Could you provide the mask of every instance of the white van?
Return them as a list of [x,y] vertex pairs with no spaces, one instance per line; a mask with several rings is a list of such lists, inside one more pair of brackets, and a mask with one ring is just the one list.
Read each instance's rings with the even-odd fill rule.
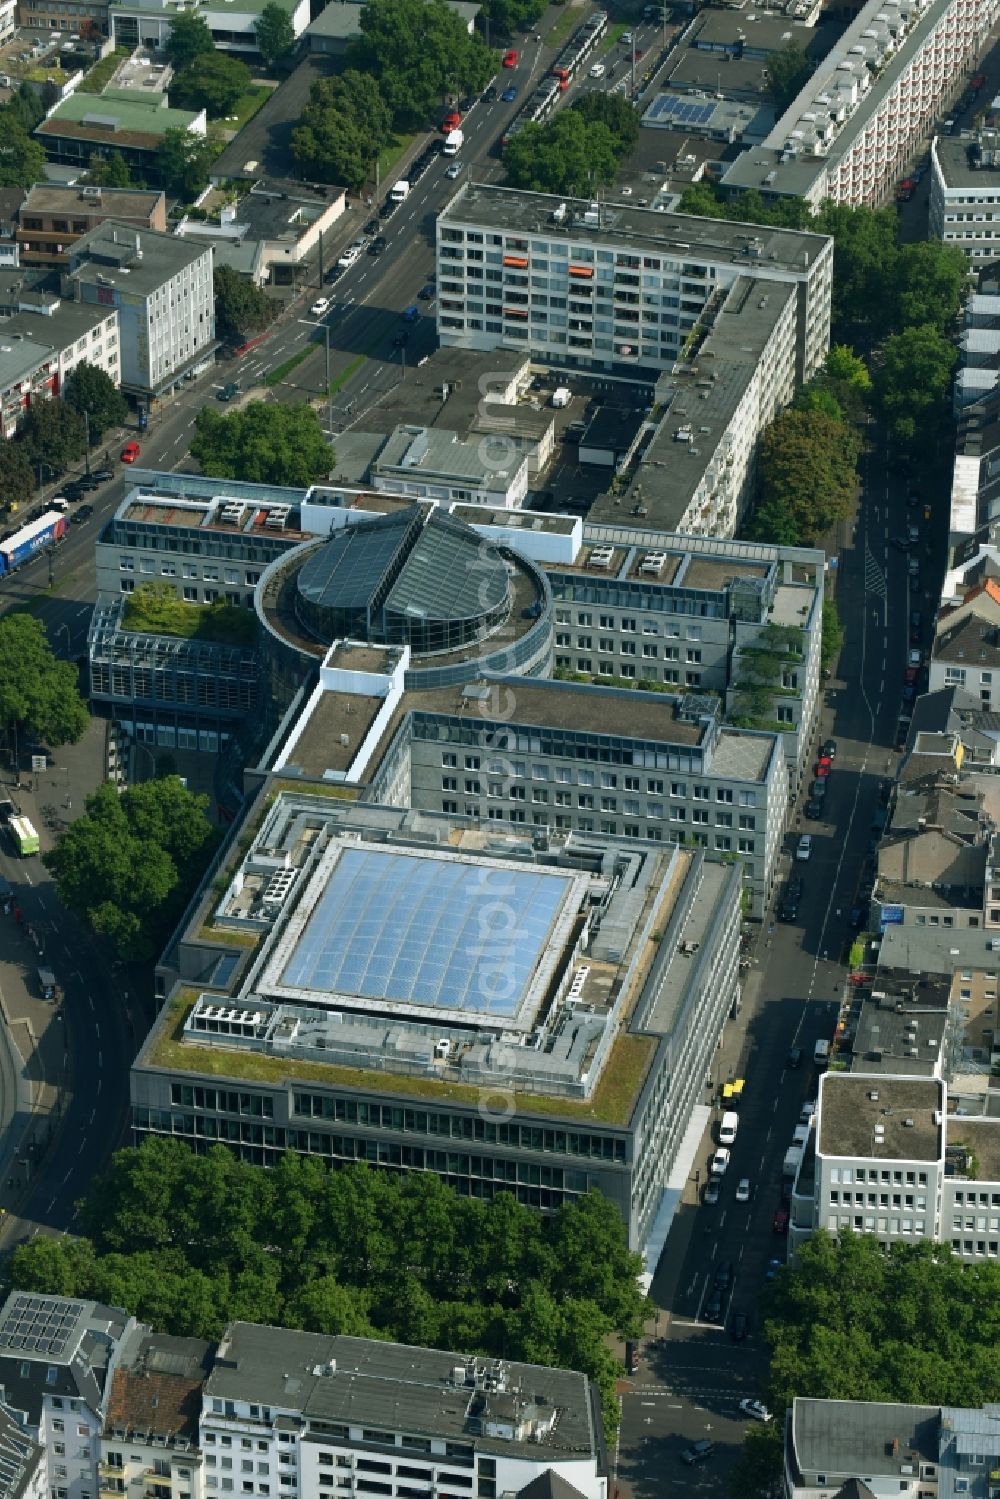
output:
[[815,1043],[813,1058],[815,1066],[826,1068],[828,1062],[831,1047],[829,1041],[824,1040],[820,1040]]
[[738,1116],[734,1111],[724,1112],[720,1123],[718,1136],[720,1145],[727,1146],[733,1145],[735,1141],[738,1127]]

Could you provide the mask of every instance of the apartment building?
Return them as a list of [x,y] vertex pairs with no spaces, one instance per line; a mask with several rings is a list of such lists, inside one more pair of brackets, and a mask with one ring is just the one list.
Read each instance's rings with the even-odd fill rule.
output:
[[21,1423],[7,1406],[0,1403],[0,1496],[4,1499],[48,1499],[45,1456],[40,1444],[28,1434]]
[[[51,397],[60,394],[70,374],[79,363],[86,362],[103,371],[117,387],[121,379],[121,352],[117,311],[103,306],[72,303],[58,297],[49,297],[32,303],[21,303],[26,310],[0,321],[0,339],[9,344],[22,342],[47,343],[50,347],[50,358],[45,362],[46,390]],[[35,391],[36,398],[44,392]]]
[[[876,1235],[885,1246],[925,1239],[948,1243],[956,1255],[969,1262],[1000,1258],[1000,1121],[985,1114],[967,1116],[948,1111],[949,1085],[943,1077],[831,1072],[821,1076],[816,1120],[814,1160],[804,1160],[795,1185],[790,1247],[820,1226],[835,1234],[851,1231]],[[931,1051],[917,1015],[909,1021],[917,1052]]]
[[70,246],[93,228],[108,219],[137,228],[167,232],[165,195],[159,191],[141,191],[131,188],[83,187],[50,183],[36,183],[30,189],[19,211],[16,234],[20,264],[25,267],[59,268],[68,265]]
[[473,1494],[482,1499],[518,1494],[543,1477],[568,1499],[607,1499],[608,1481],[597,1397],[586,1376],[569,1371],[343,1336],[330,1336],[238,1322],[228,1325],[206,1384],[200,1431],[206,1455],[206,1491],[214,1495],[239,1481],[243,1494],[308,1499],[350,1490],[353,1494],[452,1499]]
[[935,136],[931,148],[931,182],[929,204],[930,234],[960,249],[972,260],[994,260],[1000,257],[1000,133],[989,131],[964,132],[959,136]]
[[[949,523],[949,548],[964,547],[1000,512],[1000,393],[992,388],[963,406],[957,417],[956,450],[952,478]],[[965,312],[967,327],[980,322],[991,328],[1000,318],[1000,297],[975,295],[967,302]]]
[[100,1499],[205,1499],[204,1459],[198,1436],[204,1383],[214,1363],[215,1346],[203,1340],[153,1333],[139,1325],[125,1342],[112,1375],[100,1443]]
[[133,1334],[137,1323],[123,1311],[90,1301],[16,1291],[10,1293],[0,1312],[0,1379],[7,1408],[15,1414],[25,1433],[44,1449],[48,1493],[56,1499],[95,1499],[99,1486],[100,1437],[115,1365],[121,1346]]
[[1000,581],[988,578],[968,588],[960,605],[942,610],[938,618],[928,666],[928,690],[932,692],[942,688],[957,687],[984,711],[993,711],[1000,703]]
[[216,345],[211,249],[167,235],[104,221],[71,246],[69,265],[62,279],[64,296],[77,302],[116,309],[120,328],[122,389],[145,409],[167,397],[187,375],[199,372],[211,362]]
[[[289,1149],[335,1162],[365,1160],[397,1170],[432,1170],[461,1192],[486,1199],[510,1190],[523,1204],[550,1211],[594,1188],[619,1205],[632,1246],[646,1249],[650,1276],[705,1125],[703,1086],[724,1023],[738,1003],[740,869],[698,849],[566,831],[542,837],[461,817],[331,798],[321,773],[328,742],[366,722],[365,704],[317,691],[307,723],[249,811],[239,841],[228,853],[207,881],[179,938],[156,971],[162,1009],[132,1068],[134,1134],[180,1135],[198,1149],[223,1140],[255,1164],[272,1165]],[[483,937],[484,894],[501,899],[510,922]],[[361,949],[346,939],[345,919],[362,921],[369,959],[356,968]],[[308,1080],[290,1081],[288,1057],[309,1060]],[[240,1053],[254,1055],[254,1083],[240,1081]],[[499,1115],[482,1102],[502,1097]]]
[[624,377],[650,379],[674,365],[705,316],[719,306],[740,277],[796,288],[796,380],[801,384],[822,364],[829,342],[833,242],[823,236],[656,211],[621,203],[593,203],[467,182],[443,209],[437,220],[438,333],[442,346],[486,350],[509,347],[555,366],[606,370]]
[[57,377],[55,351],[50,343],[28,336],[24,336],[9,343],[0,342],[0,432],[5,439],[13,438],[33,400],[42,400],[51,398]]
[[766,197],[801,197],[816,209],[826,199],[845,204],[876,206],[890,196],[897,181],[983,51],[998,14],[997,0],[868,0],[761,144],[747,149],[724,173],[721,185],[731,193],[754,190]]

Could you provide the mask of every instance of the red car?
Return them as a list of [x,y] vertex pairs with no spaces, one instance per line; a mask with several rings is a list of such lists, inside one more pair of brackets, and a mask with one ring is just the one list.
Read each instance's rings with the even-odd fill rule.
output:
[[786,1207],[780,1206],[775,1212],[773,1218],[773,1232],[777,1234],[787,1234],[789,1226],[789,1212]]
[[832,762],[829,757],[824,757],[817,762],[814,773],[817,778],[824,778],[830,776],[832,769]]
[[140,445],[137,441],[133,440],[126,444],[121,453],[121,461],[128,464],[134,463],[140,457]]
[[503,67],[508,68],[517,68],[519,60],[519,53],[515,49],[510,49],[504,53],[502,60]]
[[447,134],[461,126],[462,116],[458,111],[451,111],[443,120],[440,128],[442,133]]
[[917,682],[919,677],[919,668],[912,666],[906,668],[904,675],[904,682],[908,684],[912,684]]

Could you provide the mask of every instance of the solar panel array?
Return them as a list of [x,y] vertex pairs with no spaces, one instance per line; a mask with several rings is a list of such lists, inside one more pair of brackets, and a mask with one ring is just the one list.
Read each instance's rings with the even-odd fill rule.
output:
[[707,101],[687,99],[677,96],[663,94],[656,98],[648,113],[654,119],[668,118],[681,125],[702,125],[707,123],[717,109],[718,101],[714,100]]
[[58,1359],[64,1354],[77,1327],[81,1313],[81,1303],[65,1299],[22,1294],[14,1296],[0,1324],[0,1342],[8,1348],[45,1354]]
[[470,1014],[510,1017],[517,1014],[567,889],[569,876],[530,869],[489,868],[453,860],[424,858],[368,849],[344,850],[282,975],[284,984],[312,991]]

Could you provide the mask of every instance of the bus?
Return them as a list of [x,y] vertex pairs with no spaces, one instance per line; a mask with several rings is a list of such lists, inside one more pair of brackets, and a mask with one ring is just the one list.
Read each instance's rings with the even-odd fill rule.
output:
[[8,825],[11,831],[11,835],[18,853],[23,857],[39,853],[40,849],[39,835],[27,817],[19,816],[10,819]]

